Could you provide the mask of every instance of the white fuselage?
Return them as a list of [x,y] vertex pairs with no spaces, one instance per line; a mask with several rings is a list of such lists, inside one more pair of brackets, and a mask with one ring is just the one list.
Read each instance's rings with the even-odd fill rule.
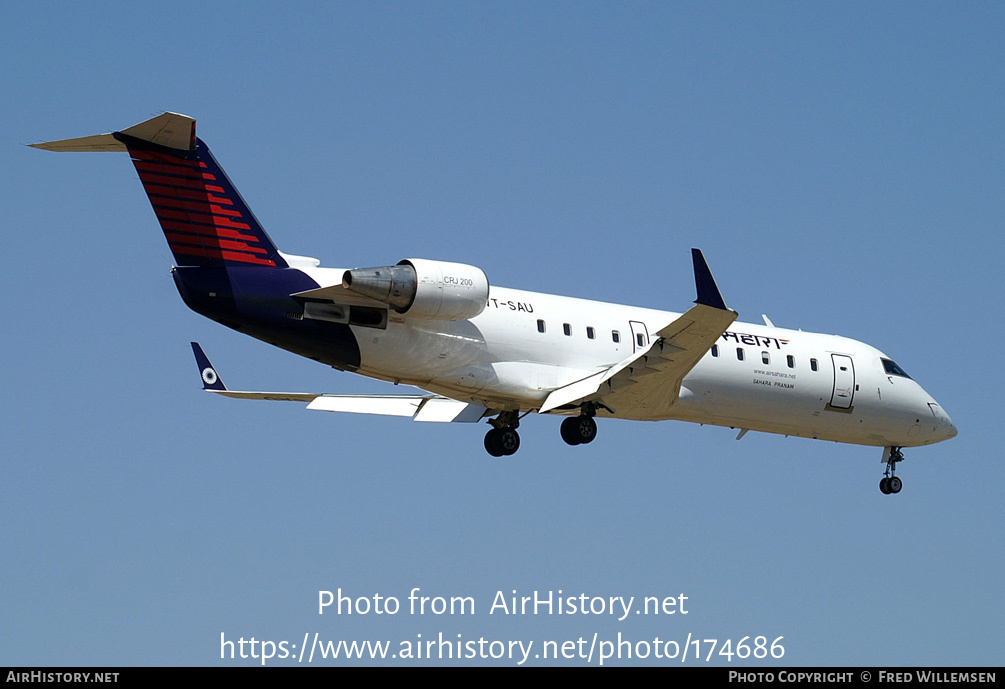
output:
[[[641,420],[673,419],[759,431],[876,446],[915,446],[941,441],[957,434],[950,418],[923,388],[905,375],[889,373],[884,366],[885,355],[874,347],[848,338],[735,322],[684,379],[678,402],[658,416],[598,409],[598,415]],[[551,391],[611,367],[650,345],[650,338],[681,314],[492,286],[485,311],[470,320],[449,321],[417,319],[391,312],[385,329],[352,325],[361,353],[360,375],[412,385],[439,394],[499,410],[537,411]],[[333,284],[342,270],[318,268],[307,271],[321,284]]]
[[359,396],[227,391],[197,343],[192,346],[207,390],[236,397],[309,401],[307,408],[412,417],[424,421],[475,421],[492,417],[484,446],[492,456],[511,456],[519,447],[518,425],[522,413],[538,412],[570,416],[561,423],[562,438],[570,445],[587,444],[596,437],[595,415],[642,420],[671,419],[883,447],[887,470],[879,489],[887,494],[900,492],[902,481],[893,474],[903,447],[933,443],[957,435],[951,420],[931,396],[877,349],[851,339],[735,322],[699,249],[691,248],[697,298],[695,306],[680,314],[490,286],[486,274],[475,266],[410,257],[391,265],[346,270],[320,267],[318,259],[279,252],[196,131],[193,117],[167,112],[117,132],[32,144],[51,151],[128,151],[174,257],[174,281],[188,307],[236,330],[326,364],[379,379],[415,385],[436,395]]

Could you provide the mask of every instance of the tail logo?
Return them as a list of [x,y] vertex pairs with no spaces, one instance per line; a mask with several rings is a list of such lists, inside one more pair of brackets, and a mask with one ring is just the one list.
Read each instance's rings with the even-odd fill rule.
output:
[[203,382],[207,385],[211,386],[215,385],[218,379],[218,376],[214,369],[210,367],[207,367],[202,370],[201,374]]
[[190,160],[170,152],[129,148],[129,152],[171,249],[180,265],[213,265],[217,262],[275,267],[277,263],[274,246],[203,143],[197,139],[196,160]]

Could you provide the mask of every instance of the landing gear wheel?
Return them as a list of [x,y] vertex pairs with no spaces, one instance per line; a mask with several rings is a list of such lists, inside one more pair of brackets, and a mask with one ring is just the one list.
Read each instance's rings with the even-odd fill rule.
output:
[[573,446],[581,443],[578,434],[573,427],[576,422],[576,417],[568,417],[561,422],[560,431],[562,439],[568,444]]
[[902,480],[898,477],[894,476],[889,478],[887,485],[890,494],[896,494],[900,492],[902,488]]
[[891,494],[889,487],[889,479],[885,477],[881,479],[879,486],[881,492],[885,495]]
[[514,454],[519,449],[520,443],[520,439],[518,434],[515,429],[509,428],[503,428],[497,429],[493,428],[487,432],[484,441],[485,448],[489,454],[495,457],[509,456]]
[[503,456],[509,456],[515,454],[519,448],[520,444],[520,438],[516,430],[511,428],[506,428],[497,430],[499,440],[499,444],[503,451]]
[[484,447],[489,454],[494,457],[503,457],[503,451],[498,438],[498,429],[491,429],[486,434],[484,440]]
[[595,420],[589,416],[567,417],[562,423],[560,429],[561,435],[564,441],[570,445],[586,444],[591,442],[595,439],[597,432],[597,426]]

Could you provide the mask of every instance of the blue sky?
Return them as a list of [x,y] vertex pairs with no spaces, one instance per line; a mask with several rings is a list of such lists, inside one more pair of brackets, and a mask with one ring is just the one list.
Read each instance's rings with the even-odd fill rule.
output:
[[[0,276],[5,302],[0,507],[0,665],[195,665],[255,662],[220,659],[220,635],[301,643],[305,633],[331,639],[411,641],[436,637],[497,640],[666,639],[784,637],[784,665],[999,665],[1003,664],[1001,380],[1003,226],[1005,177],[1005,10],[997,3],[806,3],[299,3],[291,10],[268,3],[80,4],[11,4],[0,32],[4,91],[2,193],[6,229]],[[728,304],[745,320],[852,336],[886,351],[942,403],[961,431],[950,443],[907,451],[900,496],[879,494],[880,450],[764,435],[674,423],[605,422],[590,446],[565,447],[554,418],[525,419],[520,453],[495,461],[482,450],[483,428],[307,413],[298,405],[228,401],[202,394],[188,342],[198,339],[234,388],[346,392],[386,391],[381,384],[321,367],[225,329],[186,310],[169,277],[170,253],[125,155],[54,155],[23,144],[121,129],[166,110],[187,113],[282,250],[319,257],[327,265],[385,265],[415,255],[478,265],[494,284],[681,311],[694,299],[688,249],[702,247]],[[488,614],[495,593],[559,591],[571,596],[688,596],[688,616],[531,616]],[[319,589],[361,596],[472,596],[476,615],[317,615]]]

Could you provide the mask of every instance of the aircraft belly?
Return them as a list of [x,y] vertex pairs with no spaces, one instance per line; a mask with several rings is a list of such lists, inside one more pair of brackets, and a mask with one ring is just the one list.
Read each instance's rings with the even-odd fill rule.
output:
[[[878,414],[877,403],[866,395],[858,395],[853,410],[835,410],[828,407],[832,388],[825,382],[818,383],[804,379],[776,379],[769,377],[720,375],[707,369],[686,377],[687,395],[682,388],[681,400],[662,419],[671,419],[779,434],[868,445],[909,445],[908,427],[900,424],[890,424],[889,415]],[[878,423],[879,417],[887,420]]]
[[460,367],[438,376],[431,384],[453,390],[461,394],[477,394],[479,399],[500,401],[506,407],[525,409],[538,408],[555,388],[583,377],[590,373],[547,364],[517,361],[504,361]]
[[[360,346],[361,373],[384,379],[397,380],[424,387],[440,376],[483,360],[485,350],[484,339],[469,321],[452,322],[442,321],[431,321],[417,325],[389,322],[386,329],[355,326],[351,327]],[[469,385],[469,389],[477,386]]]
[[486,335],[476,321],[424,321],[415,318],[395,323],[392,318],[385,329],[352,326],[359,345],[361,364],[359,372],[372,377],[415,385],[427,390],[459,399],[492,402],[500,406],[527,410],[539,407],[552,390],[580,379],[595,372],[553,363],[527,360],[532,354],[519,337],[503,340]]
[[209,268],[177,267],[172,271],[176,287],[189,308],[228,327],[273,345],[337,368],[355,370],[360,364],[360,348],[348,325],[305,319],[290,319],[289,314],[298,312],[302,305],[286,295],[315,284],[308,276],[296,269],[263,270],[258,268]]

